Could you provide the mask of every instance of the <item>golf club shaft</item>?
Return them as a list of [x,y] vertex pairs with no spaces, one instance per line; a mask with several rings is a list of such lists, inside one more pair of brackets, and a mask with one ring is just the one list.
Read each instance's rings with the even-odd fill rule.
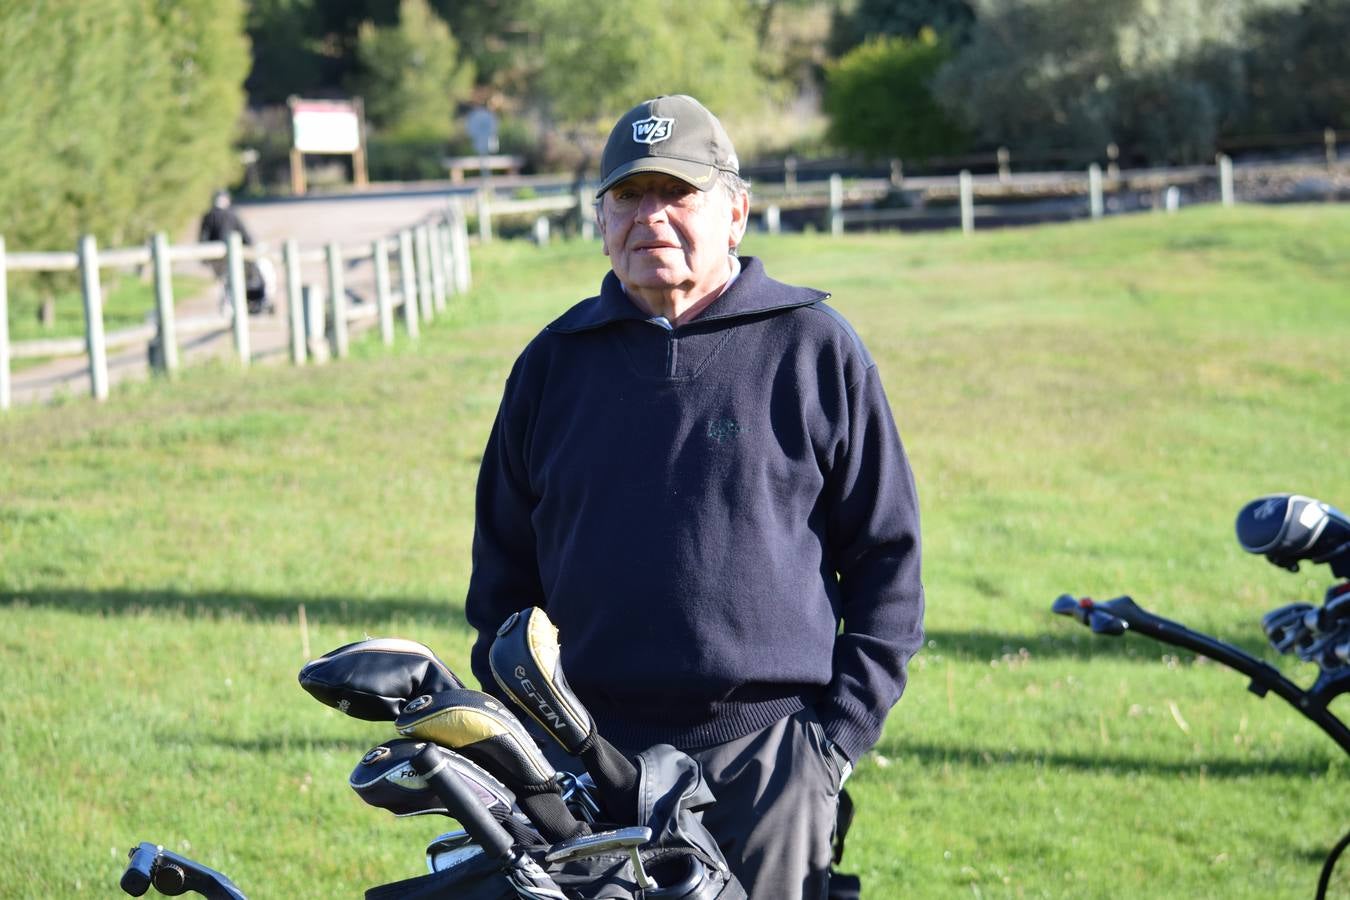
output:
[[412,767],[422,776],[446,805],[447,810],[464,828],[491,858],[501,858],[511,852],[512,840],[508,833],[479,802],[467,785],[449,768],[440,749],[429,741],[411,760]]

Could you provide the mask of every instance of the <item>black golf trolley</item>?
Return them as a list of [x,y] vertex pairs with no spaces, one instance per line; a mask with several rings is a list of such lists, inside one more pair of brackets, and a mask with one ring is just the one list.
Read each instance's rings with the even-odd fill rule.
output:
[[[1331,506],[1303,495],[1281,494],[1258,498],[1242,508],[1236,522],[1237,538],[1244,551],[1265,556],[1274,565],[1297,572],[1300,562],[1328,565],[1337,581],[1326,590],[1322,606],[1293,602],[1270,611],[1262,619],[1263,632],[1278,653],[1291,653],[1320,667],[1317,679],[1305,690],[1270,665],[1229,644],[1149,612],[1125,595],[1102,603],[1065,594],[1053,601],[1052,612],[1076,619],[1097,634],[1115,637],[1131,632],[1208,657],[1250,678],[1248,689],[1261,698],[1273,692],[1320,728],[1350,755],[1350,729],[1327,708],[1329,703],[1350,689],[1350,518]],[[1316,897],[1324,899],[1336,862],[1350,841],[1350,831],[1331,850],[1322,866]]]

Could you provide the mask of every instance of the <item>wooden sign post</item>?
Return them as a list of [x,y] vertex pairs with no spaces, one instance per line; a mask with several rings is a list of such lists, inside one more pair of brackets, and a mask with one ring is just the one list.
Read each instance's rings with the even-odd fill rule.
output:
[[288,100],[291,116],[293,139],[290,153],[292,192],[302,196],[306,191],[304,160],[305,154],[351,155],[353,159],[353,176],[355,185],[359,188],[367,186],[367,178],[363,105],[360,97],[349,100],[310,100],[292,96]]

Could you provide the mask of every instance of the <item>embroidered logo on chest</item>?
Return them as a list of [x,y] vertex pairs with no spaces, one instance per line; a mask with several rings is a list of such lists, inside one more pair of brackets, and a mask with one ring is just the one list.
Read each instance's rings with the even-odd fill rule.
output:
[[731,419],[717,419],[709,422],[707,427],[706,436],[720,444],[737,437],[747,431],[746,427]]

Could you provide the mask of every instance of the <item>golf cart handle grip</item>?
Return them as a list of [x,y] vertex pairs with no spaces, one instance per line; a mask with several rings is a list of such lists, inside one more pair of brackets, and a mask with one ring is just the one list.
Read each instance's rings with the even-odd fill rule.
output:
[[1072,617],[1090,628],[1092,632],[1112,636],[1119,636],[1127,630],[1127,623],[1107,609],[1094,603],[1090,598],[1076,598],[1069,594],[1062,594],[1054,602],[1052,606],[1053,613]]
[[458,821],[483,849],[489,858],[498,859],[509,855],[512,845],[511,836],[492,816],[457,774],[451,769],[439,747],[428,741],[410,761],[415,771],[423,777],[434,792],[446,804],[447,812]]
[[147,892],[151,884],[153,867],[159,851],[156,845],[147,842],[143,842],[129,852],[130,862],[119,883],[122,890],[129,895],[137,897],[142,896]]

